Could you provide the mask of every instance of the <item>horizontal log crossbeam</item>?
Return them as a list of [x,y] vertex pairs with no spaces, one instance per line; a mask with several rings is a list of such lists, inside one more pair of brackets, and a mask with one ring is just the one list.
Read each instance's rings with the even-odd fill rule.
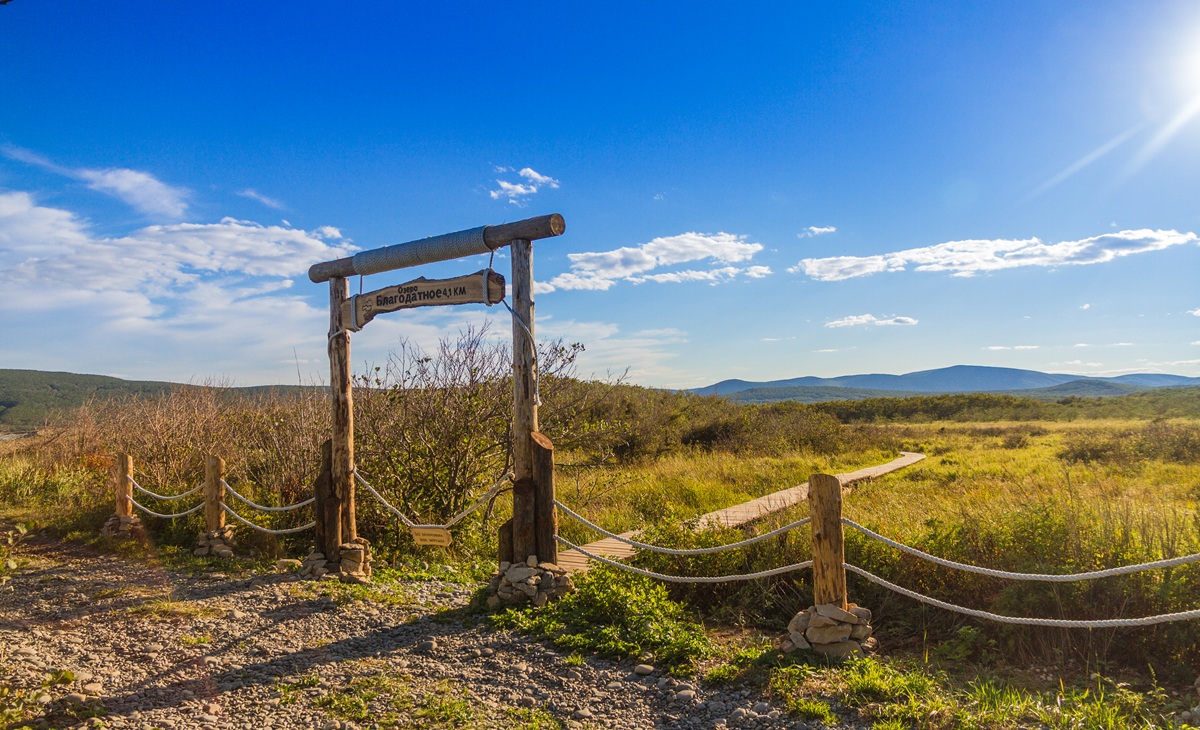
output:
[[350,257],[315,264],[309,268],[309,280],[319,283],[333,278],[372,274],[429,263],[491,252],[508,245],[514,240],[538,240],[561,235],[565,230],[565,219],[557,213],[504,224],[460,231],[361,252]]

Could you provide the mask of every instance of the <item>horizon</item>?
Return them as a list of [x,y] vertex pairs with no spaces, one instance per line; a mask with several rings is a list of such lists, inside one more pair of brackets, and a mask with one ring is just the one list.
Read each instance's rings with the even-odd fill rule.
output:
[[[720,382],[920,372],[967,363],[1094,378],[1148,372],[1200,377],[1200,205],[1200,51],[1200,5],[1170,0],[1140,5],[1070,2],[1045,7],[837,8],[779,3],[761,9],[532,7],[472,8],[335,7],[305,2],[283,15],[233,4],[97,6],[77,2],[0,5],[0,39],[10,59],[0,82],[0,367],[184,383],[220,377],[248,387],[327,379],[328,288],[306,279],[311,263],[423,237],[559,211],[567,218],[564,236],[534,243],[538,338],[582,342],[581,378],[624,372],[639,385],[686,390]],[[380,316],[352,338],[355,372],[383,362],[403,337],[429,350],[464,327],[491,326],[491,337],[508,340],[512,326],[503,307],[427,307]],[[481,256],[349,280],[352,291],[469,273],[489,265]],[[508,278],[508,253],[500,250],[495,269]]]

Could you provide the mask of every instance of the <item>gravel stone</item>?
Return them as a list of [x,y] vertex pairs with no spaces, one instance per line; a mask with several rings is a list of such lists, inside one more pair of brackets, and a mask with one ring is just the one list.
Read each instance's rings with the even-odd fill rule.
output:
[[[606,730],[657,730],[661,728],[804,728],[805,721],[785,715],[759,717],[746,709],[764,700],[760,689],[732,690],[664,677],[660,689],[656,666],[588,657],[584,665],[565,664],[565,653],[542,640],[495,629],[447,610],[464,608],[480,586],[434,579],[375,584],[372,590],[401,600],[345,600],[329,593],[350,588],[335,584],[301,581],[294,564],[270,565],[262,575],[247,575],[236,563],[221,562],[224,572],[193,576],[63,543],[34,532],[18,548],[23,564],[0,593],[0,660],[5,683],[34,697],[32,727],[99,727],[176,730],[358,730],[331,711],[331,698],[351,695],[360,681],[381,678],[395,682],[414,705],[444,696],[468,701],[478,727],[513,727],[512,707],[548,712],[563,728],[602,727]],[[40,688],[46,671],[73,671],[76,681],[65,687]],[[386,692],[382,692],[364,729],[395,708]],[[78,719],[81,707],[107,713],[92,724]],[[172,614],[160,615],[156,608],[169,595]],[[554,570],[557,566],[536,562],[518,567]],[[130,611],[142,605],[155,611]]]

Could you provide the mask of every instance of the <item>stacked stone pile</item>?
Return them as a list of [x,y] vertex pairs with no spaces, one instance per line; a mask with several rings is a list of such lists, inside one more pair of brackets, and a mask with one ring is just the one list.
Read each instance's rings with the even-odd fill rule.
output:
[[140,538],[145,536],[145,532],[139,516],[135,514],[129,515],[118,515],[114,514],[107,519],[101,529],[101,535],[105,537],[123,538],[132,537]]
[[538,561],[537,556],[529,556],[527,561],[514,563],[502,562],[496,574],[490,579],[489,590],[495,594],[488,598],[487,604],[489,608],[494,608],[502,604],[515,604],[530,601],[536,606],[542,607],[550,600],[559,598],[573,589],[573,583],[566,570],[553,563]]
[[347,583],[369,583],[371,572],[371,561],[369,543],[365,538],[356,538],[351,542],[340,545],[340,560],[336,563],[329,561],[323,553],[313,550],[299,565],[298,573],[302,578],[321,579],[327,575],[334,576]]
[[197,546],[192,553],[196,556],[201,557],[211,555],[222,558],[233,558],[236,545],[234,537],[234,528],[228,525],[202,534],[197,538]]
[[369,542],[360,537],[351,542],[345,543],[340,546],[340,571],[343,582],[365,582],[370,580],[371,572]]
[[788,625],[788,636],[782,639],[779,648],[786,652],[808,649],[836,659],[845,659],[873,652],[877,642],[872,636],[872,628],[869,623],[872,615],[869,609],[850,603],[845,611],[835,604],[826,604],[811,607],[795,615]]

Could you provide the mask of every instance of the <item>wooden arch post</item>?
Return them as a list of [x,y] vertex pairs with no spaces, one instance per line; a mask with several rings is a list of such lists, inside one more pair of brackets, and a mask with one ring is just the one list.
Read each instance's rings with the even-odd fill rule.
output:
[[[438,287],[458,280],[429,281],[422,279],[352,300],[346,277],[377,273],[480,254],[511,245],[513,278],[514,396],[513,456],[514,466],[514,516],[511,531],[501,530],[500,554],[524,559],[537,554],[540,560],[555,560],[557,524],[553,503],[553,444],[538,432],[532,265],[532,241],[562,235],[566,221],[557,213],[494,226],[486,226],[361,252],[353,256],[315,264],[308,271],[313,283],[330,282],[330,324],[328,344],[331,377],[332,439],[328,478],[324,472],[316,485],[320,548],[330,563],[339,560],[340,545],[356,539],[354,470],[353,405],[349,332],[360,330],[376,313],[404,306],[421,306],[414,297],[429,304],[453,304],[483,301],[494,303],[504,297],[501,277],[471,277],[470,286],[480,289],[480,294],[452,291],[443,299]],[[415,291],[433,284],[435,291]],[[373,295],[388,298],[372,304]]]
[[329,491],[333,499],[322,502],[326,508],[337,512],[337,516],[325,515],[318,516],[327,527],[323,533],[324,544],[320,547],[327,561],[334,563],[340,560],[340,546],[357,538],[354,502],[354,467],[353,401],[351,371],[350,332],[343,317],[343,303],[349,296],[348,280],[342,276],[329,278],[330,296],[330,325],[328,347],[330,370],[332,421],[332,443]]

